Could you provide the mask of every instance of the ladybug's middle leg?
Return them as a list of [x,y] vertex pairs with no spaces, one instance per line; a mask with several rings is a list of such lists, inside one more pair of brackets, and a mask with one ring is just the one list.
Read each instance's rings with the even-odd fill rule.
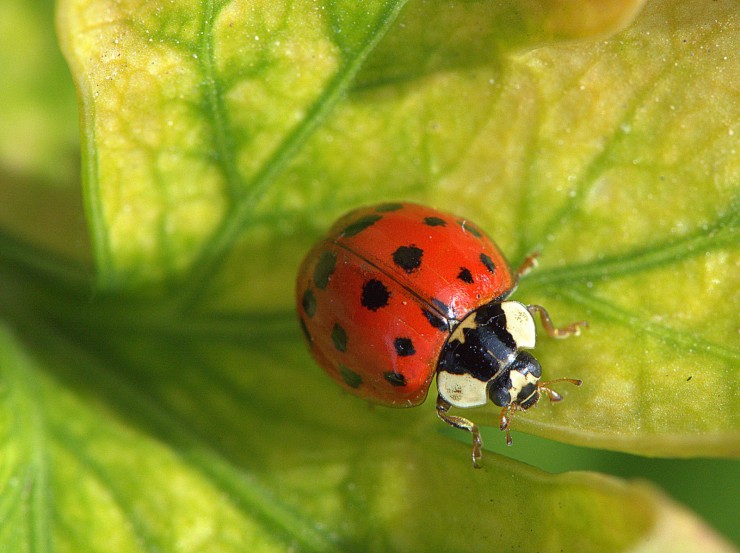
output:
[[472,463],[475,468],[481,468],[480,464],[482,443],[480,432],[476,424],[469,420],[463,417],[448,414],[448,411],[452,405],[441,397],[438,396],[436,407],[437,413],[441,420],[453,427],[471,432],[473,436],[472,455]]

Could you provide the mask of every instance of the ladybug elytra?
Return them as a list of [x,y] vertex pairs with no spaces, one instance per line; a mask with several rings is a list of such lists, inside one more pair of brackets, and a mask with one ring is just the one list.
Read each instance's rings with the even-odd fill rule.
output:
[[473,434],[472,465],[479,467],[482,443],[479,430],[471,420],[449,413],[449,409],[481,406],[490,401],[501,408],[500,425],[510,445],[509,424],[514,413],[533,407],[544,393],[552,402],[563,398],[549,386],[563,380],[580,386],[581,381],[570,378],[541,382],[542,369],[536,359],[525,350],[535,347],[535,316],[539,316],[546,334],[558,338],[579,334],[584,321],[555,329],[545,308],[508,300],[521,276],[534,266],[535,257],[531,255],[517,271],[512,271],[500,250],[479,228],[466,219],[416,204],[400,203],[371,206],[353,211],[340,219],[304,259],[297,280],[297,308],[303,333],[317,362],[348,391],[375,403],[396,407],[410,407],[423,403],[435,374],[438,388],[437,414],[445,423]]

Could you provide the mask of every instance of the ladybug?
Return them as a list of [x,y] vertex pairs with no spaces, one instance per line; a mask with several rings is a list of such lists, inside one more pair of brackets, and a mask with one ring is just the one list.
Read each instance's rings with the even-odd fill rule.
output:
[[578,322],[556,329],[544,307],[507,300],[515,289],[519,278],[535,265],[536,257],[532,255],[514,272],[492,240],[469,220],[413,203],[393,203],[360,208],[340,218],[304,259],[297,278],[297,308],[300,324],[314,359],[345,389],[372,402],[393,407],[412,407],[422,403],[436,374],[438,394],[436,409],[439,418],[450,425],[473,434],[472,462],[479,468],[482,443],[479,429],[471,420],[449,413],[450,408],[470,408],[486,404],[489,400],[500,407],[500,427],[511,446],[509,427],[513,414],[535,406],[543,393],[554,403],[563,398],[549,386],[563,380],[579,386],[582,382],[571,378],[541,382],[542,367],[527,350],[535,347],[535,316],[539,316],[546,334],[558,338],[579,334],[586,322]]

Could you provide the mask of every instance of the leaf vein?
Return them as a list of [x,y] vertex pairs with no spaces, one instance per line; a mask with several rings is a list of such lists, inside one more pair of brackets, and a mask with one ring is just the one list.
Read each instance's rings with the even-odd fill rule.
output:
[[378,19],[375,29],[368,33],[366,41],[353,54],[327,85],[326,90],[308,110],[307,115],[288,135],[246,187],[246,192],[240,193],[237,201],[210,239],[204,244],[200,254],[194,264],[182,296],[184,307],[191,307],[198,300],[226,257],[230,249],[250,223],[253,210],[265,193],[270,185],[285,168],[335,105],[340,101],[364,62],[380,40],[390,28],[407,0],[391,1]]
[[740,215],[734,205],[728,212],[720,215],[713,223],[701,225],[692,232],[687,233],[680,237],[656,243],[612,256],[580,264],[557,268],[541,270],[527,278],[527,282],[534,285],[548,285],[578,282],[601,281],[611,278],[628,275],[656,268],[718,250],[736,247],[740,238]]
[[653,336],[668,344],[680,347],[692,354],[703,354],[716,356],[731,362],[740,362],[740,349],[712,342],[699,335],[682,331],[663,324],[651,322],[600,297],[572,289],[561,291],[563,296],[611,321],[617,323],[634,331],[637,330]]

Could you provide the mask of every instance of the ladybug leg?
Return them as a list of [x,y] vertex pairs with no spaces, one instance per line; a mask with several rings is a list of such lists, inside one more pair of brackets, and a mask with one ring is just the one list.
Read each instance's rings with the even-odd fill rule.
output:
[[451,404],[445,400],[438,396],[436,407],[438,417],[443,421],[449,425],[459,429],[465,430],[472,433],[473,437],[472,454],[472,461],[474,468],[482,468],[479,462],[482,456],[481,450],[482,446],[482,441],[479,429],[476,424],[465,418],[448,414]]
[[524,260],[516,270],[516,274],[517,280],[529,273],[533,269],[537,266],[538,262],[539,252],[533,252],[524,259]]
[[565,338],[573,335],[578,336],[582,328],[588,327],[588,323],[585,321],[581,321],[575,322],[563,327],[557,328],[553,325],[551,318],[545,308],[539,305],[528,305],[527,308],[530,313],[534,316],[539,315],[543,328],[550,337],[557,338]]
[[505,407],[501,411],[499,419],[500,419],[500,429],[505,432],[507,446],[511,446],[513,442],[510,433],[510,423],[516,410],[510,405]]

